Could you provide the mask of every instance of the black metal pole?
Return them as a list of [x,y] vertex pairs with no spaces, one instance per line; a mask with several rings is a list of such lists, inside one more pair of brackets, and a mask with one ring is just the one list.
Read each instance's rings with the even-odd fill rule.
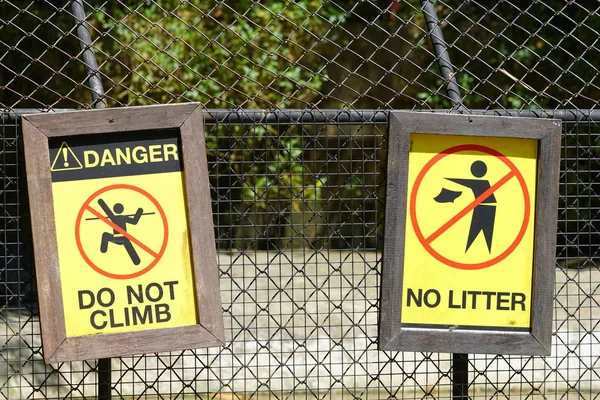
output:
[[452,396],[453,400],[469,400],[468,390],[469,384],[468,374],[469,366],[468,354],[457,353],[453,354],[452,377],[452,386],[453,392]]
[[98,72],[98,66],[95,54],[92,49],[92,41],[88,25],[86,22],[86,17],[82,0],[71,0],[71,11],[73,15],[77,36],[79,40],[82,53],[82,57],[88,78],[92,99],[92,106],[95,108],[101,108],[107,105],[104,96],[104,91],[100,75]]
[[[446,42],[445,42],[434,5],[434,0],[421,0],[424,15],[432,43],[434,53],[437,59],[439,69],[442,76],[446,83],[447,93],[453,104],[453,108],[462,111],[466,110],[462,103],[462,99],[448,51]],[[469,366],[468,354],[458,353],[452,354],[452,394],[453,400],[469,400],[468,392],[469,380],[468,378]]]
[[111,400],[111,359],[109,358],[97,359],[97,375],[98,379],[97,384],[97,396],[98,400]]
[[462,97],[460,93],[460,89],[457,83],[448,51],[447,46],[442,33],[434,4],[434,0],[421,0],[421,4],[423,8],[423,13],[426,21],[434,52],[437,60],[441,75],[447,86],[447,93],[453,104],[453,108],[458,109],[463,109],[462,101]]
[[[84,63],[92,97],[92,106],[95,108],[101,108],[107,105],[104,96],[104,91],[100,75],[98,72],[98,64],[94,53],[92,49],[92,41],[88,26],[86,22],[86,16],[82,0],[71,0],[71,11],[73,15],[77,36],[79,40],[82,53],[82,58]],[[97,359],[97,396],[98,400],[111,400],[111,358]]]

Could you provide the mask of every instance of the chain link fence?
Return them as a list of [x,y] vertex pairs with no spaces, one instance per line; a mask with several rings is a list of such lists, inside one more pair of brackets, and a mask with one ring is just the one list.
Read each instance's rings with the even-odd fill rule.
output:
[[195,398],[220,399],[315,398],[326,399],[453,398],[453,355],[449,354],[378,351],[376,339],[386,175],[387,109],[402,109],[562,118],[563,130],[552,357],[469,355],[467,387],[470,398],[598,398],[600,375],[600,162],[600,113],[596,110],[600,92],[600,4],[596,1],[426,1],[358,0],[236,1],[0,1],[0,105],[2,190],[0,200],[3,229],[0,243],[0,398],[101,398],[96,361],[44,365],[42,361],[30,226],[18,114],[27,112],[199,101],[207,107],[207,145],[227,342],[223,349],[195,350],[112,359],[110,393],[113,398]]

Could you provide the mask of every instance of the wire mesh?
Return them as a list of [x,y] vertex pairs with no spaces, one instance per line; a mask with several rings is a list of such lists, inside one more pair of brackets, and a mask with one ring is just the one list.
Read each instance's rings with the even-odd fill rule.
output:
[[[452,398],[452,354],[377,351],[376,337],[384,203],[387,109],[448,110],[456,99],[447,96],[448,82],[455,79],[465,112],[561,118],[564,122],[562,150],[552,357],[532,357],[469,355],[468,391],[471,398],[598,398],[600,371],[600,234],[600,169],[599,58],[600,4],[594,0],[458,1],[377,0],[215,1],[99,1],[0,0],[0,105],[2,190],[0,200],[2,219],[0,278],[0,398],[96,398],[99,394],[97,366],[93,361],[46,365],[42,362],[30,225],[17,111],[94,107],[105,101],[111,107],[201,100],[211,111],[207,118],[207,144],[227,341],[223,349],[195,350],[112,359],[111,393],[114,398],[201,398],[240,399],[293,398]],[[442,55],[435,51],[423,9],[432,2],[446,45]],[[453,70],[440,73],[444,53]],[[84,20],[89,25],[90,42],[81,35]],[[73,3],[82,4],[85,18],[77,13]],[[94,83],[93,76],[101,78],[103,89]]]
[[[210,108],[339,108],[376,109],[449,108],[452,103],[446,92],[447,79],[456,79],[465,106],[472,109],[595,108],[600,94],[599,52],[600,6],[596,0],[476,1],[448,0],[433,3],[448,48],[437,57],[429,37],[422,4],[432,0],[328,0],[202,1],[81,1],[91,33],[91,43],[77,35],[82,20],[75,16],[70,2],[49,1],[3,0],[0,4],[0,108],[92,107],[89,93],[99,89],[87,81],[86,69],[104,82],[105,99],[110,106],[198,101]],[[454,68],[451,77],[438,71],[438,60],[448,54]],[[90,52],[97,56],[98,66],[88,57]]]
[[[223,349],[196,350],[113,359],[112,395],[118,398],[186,398],[292,398],[451,398],[451,354],[377,351],[376,337],[384,203],[386,139],[385,124],[369,122],[353,123],[320,123],[248,124],[214,123],[208,126],[207,139],[227,341]],[[469,356],[469,393],[472,398],[523,397],[565,398],[574,395],[584,398],[597,397],[600,344],[598,320],[600,280],[598,230],[600,201],[593,189],[598,176],[597,140],[600,130],[594,121],[564,123],[557,259],[557,276],[552,357]],[[5,398],[87,398],[96,396],[95,362],[83,362],[43,365],[35,296],[31,282],[32,269],[25,194],[22,179],[22,161],[18,156],[18,122],[3,122],[3,214],[4,218],[2,319],[5,326],[0,361],[4,377],[0,387]],[[248,110],[250,118],[262,114]]]

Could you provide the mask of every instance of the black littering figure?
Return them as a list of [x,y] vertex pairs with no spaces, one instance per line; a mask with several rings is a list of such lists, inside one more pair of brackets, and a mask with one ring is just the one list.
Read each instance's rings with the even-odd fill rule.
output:
[[[143,214],[143,209],[139,208],[133,216],[121,215],[124,210],[123,204],[117,203],[113,206],[113,210],[110,209],[103,199],[99,199],[98,202],[106,214],[107,218],[124,231],[127,231],[127,224],[136,225]],[[140,264],[140,259],[130,240],[115,229],[113,229],[113,233],[106,232],[102,235],[100,252],[107,253],[108,243],[110,242],[124,246],[132,261],[136,265]]]
[[[491,253],[492,240],[494,227],[496,208],[496,200],[494,194],[492,193],[474,208],[465,252],[468,250],[480,232],[483,232],[489,252]],[[489,180],[482,179],[444,178],[448,180],[466,187],[472,190],[474,197],[477,198],[490,188]],[[461,192],[453,191],[443,188],[439,195],[434,198],[435,201],[441,203],[452,202],[463,193]],[[475,161],[471,166],[471,172],[474,177],[481,178],[487,173],[487,165],[482,161]]]

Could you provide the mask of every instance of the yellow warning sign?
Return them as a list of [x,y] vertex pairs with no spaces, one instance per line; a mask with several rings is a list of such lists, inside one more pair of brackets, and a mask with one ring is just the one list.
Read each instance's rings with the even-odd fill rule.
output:
[[73,152],[66,142],[62,142],[51,165],[51,171],[60,171],[77,170],[83,168],[82,164],[77,157]]
[[517,330],[528,330],[530,326],[534,238],[535,197],[537,170],[537,141],[532,139],[488,138],[444,135],[412,134],[409,155],[407,225],[406,229],[401,321],[403,325],[449,327],[453,326]]
[[[79,144],[74,137],[70,147],[64,141],[58,149],[51,146],[51,155],[56,152],[54,164],[88,159],[90,154],[101,155],[96,168],[52,169],[52,184],[65,321],[67,337],[194,325],[198,322],[193,282],[183,178],[177,138],[163,135],[158,139],[143,141],[136,137],[133,146],[122,135],[117,144],[95,144],[87,138]],[[146,156],[150,164],[100,162],[106,158],[103,154],[119,154],[119,148],[131,148],[130,159]],[[127,160],[127,152],[123,150],[123,158]]]

